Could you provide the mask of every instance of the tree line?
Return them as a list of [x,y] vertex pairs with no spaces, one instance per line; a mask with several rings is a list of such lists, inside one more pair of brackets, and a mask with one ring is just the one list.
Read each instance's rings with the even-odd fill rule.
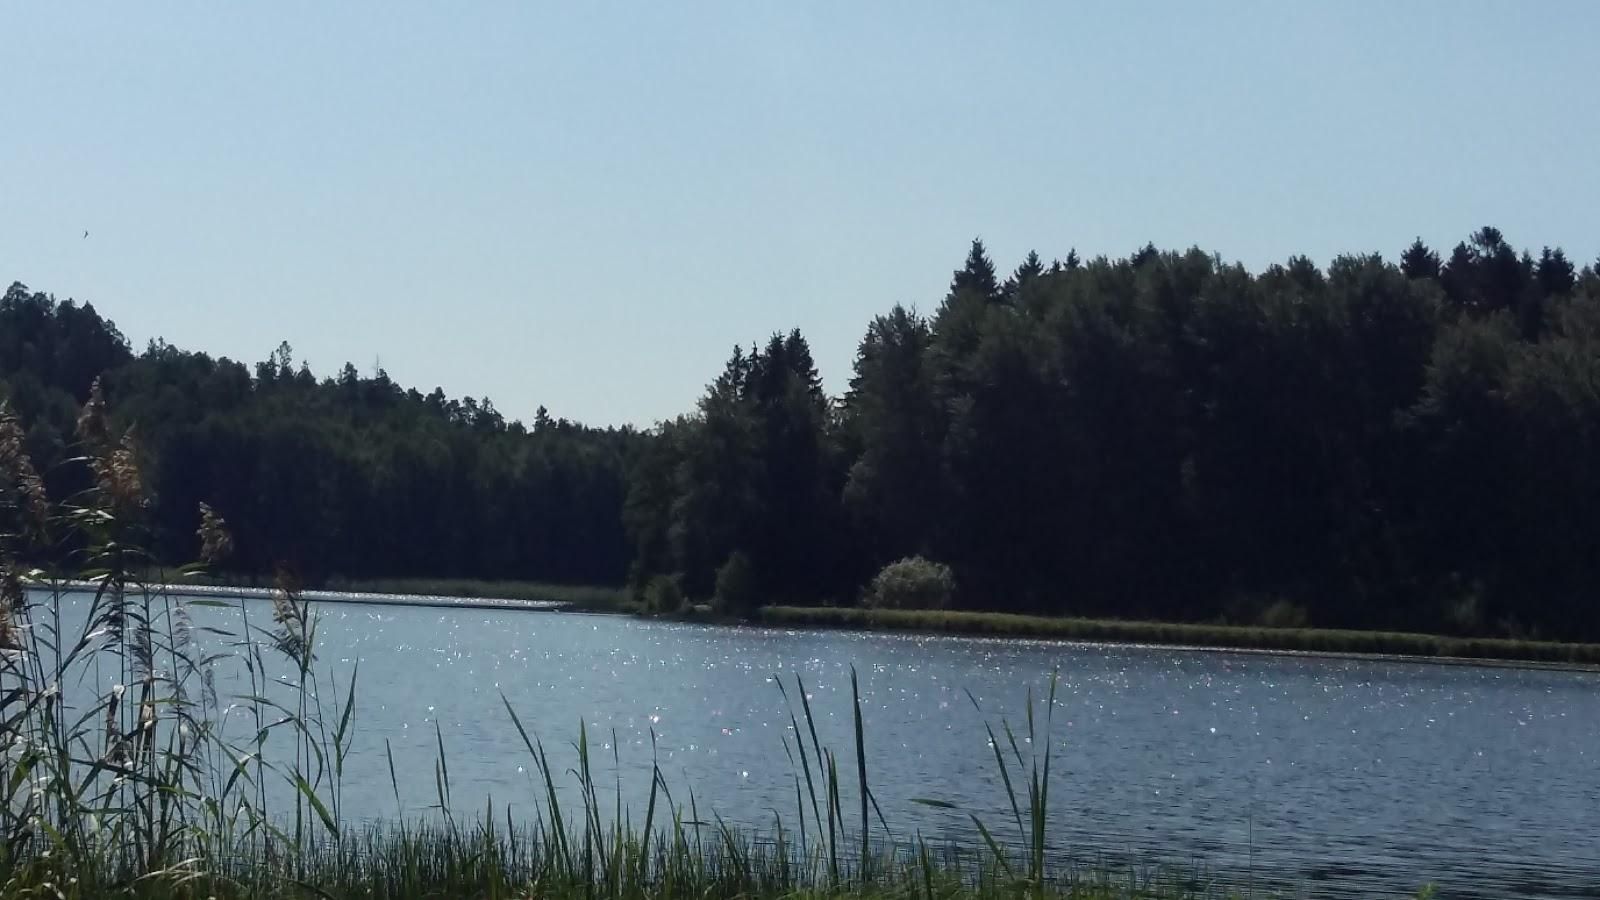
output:
[[227,519],[236,536],[233,567],[255,575],[286,565],[312,585],[331,575],[520,578],[579,583],[621,583],[631,548],[620,518],[630,464],[647,438],[632,428],[595,429],[539,413],[531,426],[506,421],[489,399],[447,398],[439,388],[427,394],[397,385],[381,370],[364,377],[349,363],[335,376],[319,378],[284,345],[253,366],[155,341],[136,356],[118,329],[91,306],[63,302],[15,283],[0,301],[0,392],[27,424],[29,452],[44,466],[51,496],[65,497],[86,486],[67,482],[78,469],[58,464],[73,457],[76,412],[98,377],[116,428],[133,430],[154,524],[150,542],[161,559],[195,559],[194,510],[204,500]]
[[735,351],[690,412],[646,430],[589,427],[541,414],[531,426],[506,421],[489,401],[400,388],[382,372],[318,378],[284,346],[254,367],[154,342],[139,354],[96,310],[13,286],[0,304],[0,390],[27,423],[36,459],[64,459],[72,453],[72,419],[98,375],[118,424],[137,430],[162,554],[192,557],[194,507],[205,499],[236,527],[241,567],[262,571],[281,559],[316,575],[434,575],[630,583],[640,592],[665,580],[689,600],[712,600],[730,564],[751,587],[738,602],[852,603],[880,567],[912,555],[949,565],[962,607],[1047,613],[1600,637],[1600,262],[1580,269],[1558,249],[1520,252],[1487,226],[1442,255],[1417,240],[1392,262],[1376,254],[1341,256],[1323,268],[1300,256],[1256,273],[1201,251],[1164,252],[1148,245],[1123,258],[1029,257],[1003,278],[978,240],[930,314],[897,305],[868,324],[844,395],[826,395],[805,337],[794,330]]
[[692,412],[660,427],[634,467],[625,518],[634,541],[634,583],[665,572],[691,597],[708,596],[726,559],[749,559],[763,600],[854,602],[863,583],[889,561],[918,554],[952,566],[962,607],[1029,612],[1600,637],[1600,274],[1578,268],[1558,249],[1518,253],[1495,228],[1483,228],[1442,257],[1418,240],[1393,264],[1375,254],[1342,256],[1323,269],[1301,256],[1256,274],[1209,253],[1141,249],[1124,258],[1043,260],[1033,253],[1003,278],[978,240],[931,316],[898,305],[872,321],[860,343],[847,393],[833,403],[821,393],[806,345],[798,332],[735,353]]

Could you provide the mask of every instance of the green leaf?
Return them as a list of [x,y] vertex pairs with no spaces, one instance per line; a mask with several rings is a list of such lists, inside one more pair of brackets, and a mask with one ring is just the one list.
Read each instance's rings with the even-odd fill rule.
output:
[[295,785],[308,801],[330,833],[336,838],[339,836],[339,829],[326,806],[309,784],[301,773],[297,772],[293,776]]
[[969,815],[992,852],[996,860],[1001,866],[1009,877],[1015,879],[1015,875],[1002,850],[987,828],[975,815]]

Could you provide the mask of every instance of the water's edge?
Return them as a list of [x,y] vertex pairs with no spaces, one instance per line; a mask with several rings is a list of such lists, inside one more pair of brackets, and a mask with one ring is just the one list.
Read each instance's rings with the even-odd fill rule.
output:
[[[1191,653],[1222,652],[1289,658],[1363,660],[1446,666],[1553,671],[1600,672],[1600,664],[1523,659],[1268,648],[1245,645],[1210,645],[1110,639],[1077,639],[1068,637],[1008,635],[930,628],[875,627],[869,624],[724,622],[672,617],[662,617],[676,624],[703,627],[735,627],[775,633],[821,632],[851,634],[899,634],[948,637],[1026,646],[1122,647]],[[321,590],[303,590],[300,596],[316,602],[444,608],[577,613],[634,618],[632,613],[587,609],[567,601]],[[274,592],[267,588],[174,584],[165,588],[168,593],[207,599],[242,599],[269,600]],[[69,591],[94,591],[98,585],[85,581],[64,582]]]

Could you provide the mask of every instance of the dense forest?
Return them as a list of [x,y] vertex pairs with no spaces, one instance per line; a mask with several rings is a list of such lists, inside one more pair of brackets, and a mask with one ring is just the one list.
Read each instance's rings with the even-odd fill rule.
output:
[[629,464],[647,438],[631,429],[592,429],[540,414],[530,427],[506,421],[490,401],[403,389],[381,371],[364,378],[349,364],[336,377],[319,379],[284,345],[254,367],[156,342],[135,356],[118,330],[91,306],[60,302],[16,284],[0,299],[0,390],[28,427],[29,451],[43,466],[51,496],[67,496],[84,485],[63,482],[79,470],[58,464],[75,454],[74,422],[98,375],[116,428],[131,429],[151,503],[152,542],[160,557],[177,562],[196,557],[195,509],[204,500],[226,517],[236,535],[233,565],[248,573],[267,573],[284,564],[312,584],[330,575],[535,578],[567,582],[620,583],[627,569],[631,547],[620,521]]
[[317,379],[285,346],[253,367],[156,342],[138,354],[96,310],[13,286],[0,305],[0,389],[26,422],[36,459],[71,456],[73,417],[99,375],[116,422],[135,431],[153,503],[159,551],[175,559],[192,555],[194,507],[206,499],[235,526],[242,568],[263,570],[281,559],[317,575],[445,575],[673,585],[690,599],[710,599],[732,559],[762,602],[851,603],[883,564],[915,554],[950,565],[964,608],[1600,638],[1600,262],[1581,270],[1560,251],[1519,252],[1494,228],[1483,228],[1442,256],[1417,241],[1391,263],[1378,255],[1338,257],[1324,270],[1301,256],[1256,274],[1202,251],[1162,252],[1149,245],[1123,259],[1030,256],[1003,278],[978,241],[929,316],[898,305],[869,323],[844,396],[826,395],[805,338],[795,330],[735,351],[691,412],[648,430],[591,428],[542,415],[530,426],[504,420],[490,402],[401,388],[381,372]]

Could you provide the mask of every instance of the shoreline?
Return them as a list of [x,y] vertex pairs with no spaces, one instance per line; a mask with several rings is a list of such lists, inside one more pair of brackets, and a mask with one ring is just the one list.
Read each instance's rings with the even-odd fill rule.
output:
[[1600,644],[1485,638],[1462,638],[1418,633],[1216,625],[1032,616],[1008,613],[926,610],[875,610],[850,608],[770,606],[760,608],[749,623],[765,627],[840,630],[1150,647],[1190,651],[1213,651],[1402,661],[1434,664],[1584,671],[1600,670]]
[[[743,624],[765,628],[897,633],[1043,642],[1135,646],[1190,651],[1212,651],[1387,660],[1436,664],[1584,671],[1600,671],[1600,644],[1489,638],[1469,638],[1411,632],[1247,626],[1045,616],[957,610],[902,610],[772,605],[761,607],[747,620],[724,619],[701,612],[660,617],[685,624]],[[620,594],[620,590],[587,586],[552,586],[524,583],[373,579],[367,582],[339,582],[340,589],[304,589],[302,596],[314,602],[454,609],[630,615],[634,612],[617,602],[586,602],[587,595]],[[240,585],[173,582],[167,590],[209,600],[270,599],[271,588]],[[69,590],[93,590],[92,581],[70,581]],[[495,596],[494,587],[514,587]]]
[[[439,608],[508,610],[549,612],[566,611],[574,608],[570,602],[558,600],[538,600],[498,597],[463,597],[428,594],[397,593],[370,591],[338,591],[322,589],[301,590],[301,597],[315,603],[331,603],[365,605],[388,605]],[[271,588],[180,583],[166,584],[164,592],[198,599],[221,600],[270,600],[273,592]],[[97,586],[94,582],[75,580],[61,583],[67,592],[82,593],[93,592]],[[34,589],[49,590],[51,584],[33,584]]]

